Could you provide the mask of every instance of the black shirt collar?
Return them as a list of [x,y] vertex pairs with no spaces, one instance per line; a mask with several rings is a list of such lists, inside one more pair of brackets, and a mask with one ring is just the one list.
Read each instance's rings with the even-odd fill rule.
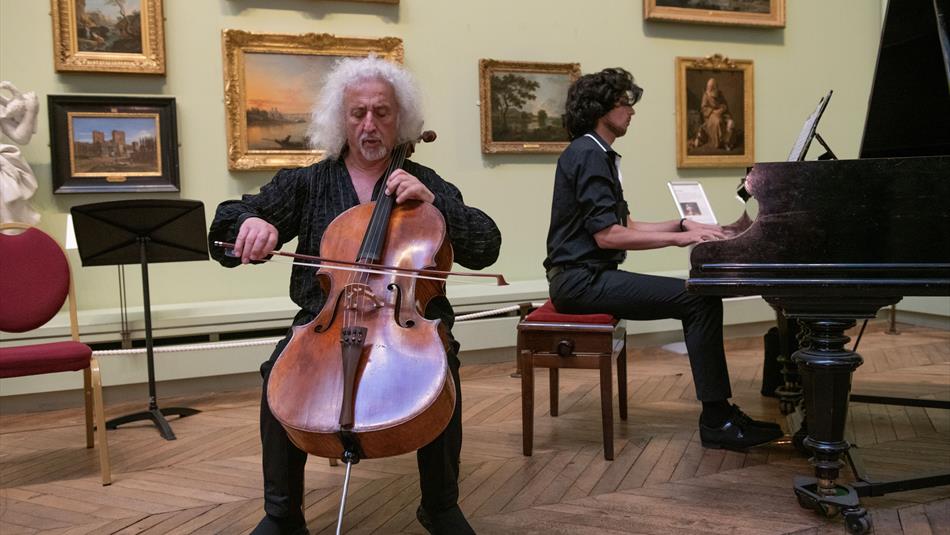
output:
[[592,130],[587,133],[594,137],[600,145],[604,148],[605,152],[612,155],[621,156],[620,154],[613,149],[611,145],[604,140],[596,131]]

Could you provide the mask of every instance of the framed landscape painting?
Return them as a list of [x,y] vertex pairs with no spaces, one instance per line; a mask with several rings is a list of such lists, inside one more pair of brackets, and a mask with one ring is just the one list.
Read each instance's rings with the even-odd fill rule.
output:
[[402,40],[393,37],[377,38],[338,37],[328,34],[305,34],[301,35],[253,33],[239,30],[224,30],[223,37],[225,80],[225,99],[228,145],[228,166],[230,170],[259,170],[306,166],[321,160],[324,152],[310,148],[307,131],[314,104],[323,86],[325,75],[339,58],[367,56],[372,53],[389,60],[401,63],[403,58]]
[[491,59],[482,59],[479,64],[480,78],[481,140],[482,153],[560,153],[569,144],[569,134],[562,124],[568,88],[580,75],[580,66],[576,63],[551,63],[500,61]]
[[162,0],[51,0],[54,46],[53,50],[55,70],[62,72],[99,72],[145,74],[165,74],[164,26]]
[[644,0],[644,20],[654,20],[706,24],[777,28],[785,27],[785,0]]
[[753,63],[749,60],[733,60],[717,54],[704,58],[676,57],[676,111],[677,167],[748,167],[754,162],[754,126]]
[[109,97],[74,95],[48,95],[50,123],[53,193],[134,192],[179,192],[179,166],[175,99],[171,97]]

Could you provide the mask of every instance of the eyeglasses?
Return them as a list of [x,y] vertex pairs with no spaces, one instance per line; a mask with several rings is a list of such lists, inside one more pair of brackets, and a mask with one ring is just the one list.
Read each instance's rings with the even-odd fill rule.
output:
[[617,102],[617,106],[634,106],[641,99],[644,90],[638,86],[634,85],[632,89],[627,89]]

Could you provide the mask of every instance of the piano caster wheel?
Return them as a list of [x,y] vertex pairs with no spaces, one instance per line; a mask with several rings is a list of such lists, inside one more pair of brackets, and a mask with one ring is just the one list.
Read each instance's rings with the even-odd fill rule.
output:
[[[846,521],[854,523],[857,530],[867,519],[866,510],[860,506],[858,495],[854,489],[846,486],[836,485],[834,493],[830,494],[819,493],[817,479],[810,477],[795,476],[794,491],[799,504],[802,508],[811,510],[820,515],[830,518],[840,514],[845,516]],[[857,531],[853,533],[866,533],[866,531]]]
[[824,503],[818,500],[812,495],[795,489],[796,497],[800,506],[804,509],[812,510],[816,513],[829,518],[836,516],[840,510],[835,504]]
[[854,535],[864,535],[870,532],[872,527],[872,523],[870,518],[864,508],[859,507],[852,509],[847,509],[843,511],[843,515],[848,533]]
[[816,500],[812,495],[801,492],[796,488],[795,494],[800,507],[813,511],[817,514],[830,518],[837,516],[840,511],[839,506],[834,504],[826,503]]

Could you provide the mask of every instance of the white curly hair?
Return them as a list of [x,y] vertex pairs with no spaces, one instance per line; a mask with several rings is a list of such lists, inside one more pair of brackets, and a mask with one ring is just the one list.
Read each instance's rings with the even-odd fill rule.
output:
[[423,123],[420,92],[411,74],[403,67],[374,55],[363,58],[348,58],[338,61],[327,77],[322,91],[312,111],[310,124],[307,133],[311,147],[325,151],[328,158],[338,159],[346,144],[344,98],[345,90],[367,80],[382,80],[390,84],[394,91],[398,107],[397,124],[397,144],[416,139],[421,135]]

